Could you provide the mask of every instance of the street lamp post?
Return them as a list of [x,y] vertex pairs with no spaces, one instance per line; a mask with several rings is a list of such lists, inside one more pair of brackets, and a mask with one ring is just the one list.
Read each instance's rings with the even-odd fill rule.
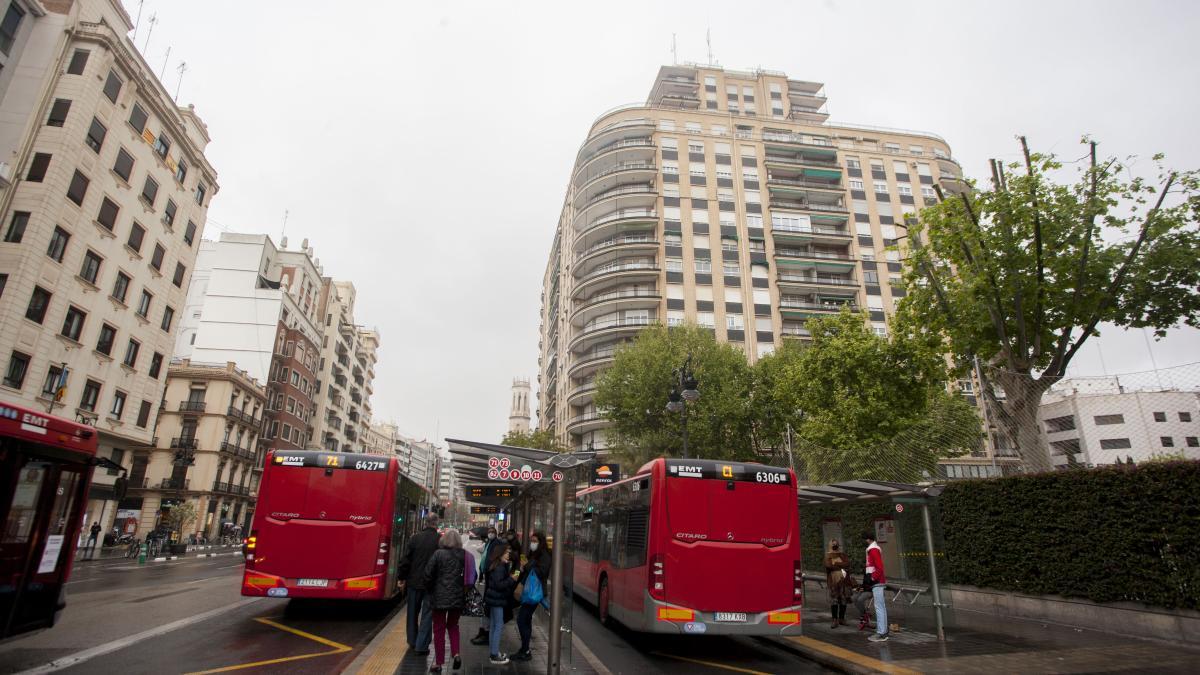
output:
[[682,451],[684,459],[688,459],[687,403],[697,401],[700,396],[698,385],[691,368],[692,355],[689,353],[684,365],[672,371],[676,382],[669,396],[666,408],[669,412],[679,412],[681,417],[682,431]]

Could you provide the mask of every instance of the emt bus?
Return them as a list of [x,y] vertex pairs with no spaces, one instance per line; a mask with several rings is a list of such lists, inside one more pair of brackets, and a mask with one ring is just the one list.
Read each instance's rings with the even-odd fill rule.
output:
[[0,403],[0,522],[4,523],[0,537],[0,638],[53,626],[65,603],[65,586],[72,567],[98,447],[96,432],[92,427],[18,406]]
[[615,483],[578,492],[573,557],[575,592],[596,606],[602,623],[614,620],[636,631],[683,634],[799,635],[801,631],[802,578],[797,490],[794,473],[789,469],[746,463],[658,458],[644,465],[636,475]]
[[399,593],[397,568],[409,536],[415,531],[423,507],[430,505],[430,493],[400,472],[397,458],[378,455],[314,451],[276,450],[268,452],[251,529],[245,541],[245,566],[241,594],[248,596],[369,600],[389,599]]

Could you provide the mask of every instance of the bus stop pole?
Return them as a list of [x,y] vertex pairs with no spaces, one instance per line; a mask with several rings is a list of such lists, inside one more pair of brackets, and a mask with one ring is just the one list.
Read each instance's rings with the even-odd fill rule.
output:
[[560,674],[562,637],[563,569],[564,548],[568,535],[565,530],[565,506],[567,486],[565,477],[555,485],[555,494],[553,528],[551,535],[554,541],[552,553],[552,568],[550,578],[550,619],[548,640],[547,671],[548,675],[556,675]]
[[941,595],[936,566],[935,554],[930,516],[927,502],[923,502],[921,507],[929,566],[932,600],[934,610],[937,636],[939,641],[945,640]]

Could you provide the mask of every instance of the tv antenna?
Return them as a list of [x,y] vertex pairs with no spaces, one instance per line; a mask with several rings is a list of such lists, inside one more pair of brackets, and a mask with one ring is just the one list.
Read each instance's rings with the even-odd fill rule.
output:
[[143,49],[143,54],[147,53],[148,46],[154,27],[158,21],[155,13],[153,13],[148,19],[149,27]]
[[134,29],[131,41],[135,42],[136,40],[138,29],[140,26],[140,21],[143,7],[144,3],[144,0],[138,0],[138,6],[137,17],[135,21]]
[[168,64],[171,51],[171,47],[169,46],[166,53],[162,67],[160,70],[160,74],[159,78],[160,82],[164,80],[165,74],[165,70]]
[[707,49],[708,65],[714,65],[713,53],[711,43],[711,29],[706,29],[706,41]]
[[672,55],[672,61],[673,65],[678,65],[677,56],[677,52],[676,35],[674,32],[672,35],[672,43],[671,47]]
[[179,73],[179,78],[177,82],[177,86],[174,98],[176,103],[178,103],[178,97],[183,77],[188,68],[185,61],[181,61],[177,69]]
[[289,210],[285,209],[281,231],[281,241],[286,233],[286,227],[289,214]]

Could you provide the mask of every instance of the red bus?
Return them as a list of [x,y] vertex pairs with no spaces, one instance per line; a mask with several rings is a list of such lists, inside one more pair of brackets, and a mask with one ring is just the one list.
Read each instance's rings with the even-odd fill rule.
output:
[[400,472],[397,458],[378,455],[313,451],[276,450],[268,452],[251,529],[245,543],[245,566],[241,594],[248,596],[374,600],[391,598],[398,593],[397,569],[404,547],[429,501],[427,492]]
[[53,626],[65,604],[65,586],[71,570],[97,453],[97,435],[92,427],[18,406],[0,403],[0,522],[4,523],[0,537],[0,634],[0,638]]
[[636,631],[697,634],[800,635],[801,629],[802,579],[796,480],[792,470],[749,463],[659,458],[644,465],[636,475],[613,484],[584,490],[577,494],[574,541],[572,546],[575,592],[596,606],[602,622],[612,619]]

